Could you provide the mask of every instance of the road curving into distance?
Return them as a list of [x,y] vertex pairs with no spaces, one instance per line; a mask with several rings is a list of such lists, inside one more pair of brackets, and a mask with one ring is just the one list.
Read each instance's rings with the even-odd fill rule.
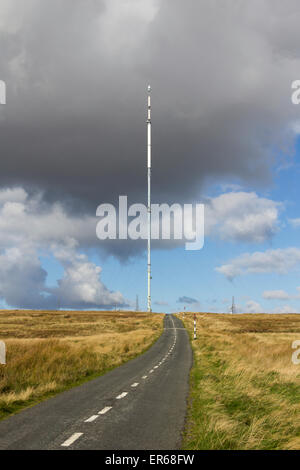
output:
[[45,450],[49,449],[74,450],[102,449],[107,450],[174,450],[180,448],[181,438],[186,413],[189,373],[192,362],[192,353],[187,332],[180,320],[172,315],[166,315],[164,319],[164,331],[155,344],[144,354],[100,377],[62,393],[31,408],[25,410],[0,422],[0,449],[28,449]]

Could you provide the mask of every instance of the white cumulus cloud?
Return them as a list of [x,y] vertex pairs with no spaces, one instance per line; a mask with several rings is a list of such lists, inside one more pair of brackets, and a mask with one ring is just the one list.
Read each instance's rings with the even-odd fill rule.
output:
[[101,267],[96,265],[90,261],[85,254],[77,253],[74,246],[54,248],[53,253],[57,260],[60,261],[64,269],[64,275],[58,282],[58,288],[52,290],[62,304],[71,308],[86,307],[102,307],[114,305],[120,305],[124,303],[124,298],[120,292],[112,292],[108,290],[100,280]]
[[291,247],[283,249],[270,249],[263,252],[245,253],[238,257],[233,259],[228,263],[216,268],[216,271],[224,275],[231,280],[238,276],[255,273],[273,273],[286,274],[300,264],[300,249],[295,247]]
[[[120,306],[126,304],[121,292],[111,292],[100,280],[101,267],[90,261],[86,255],[80,253],[78,248],[79,244],[87,245],[92,243],[96,238],[95,230],[97,218],[69,215],[59,203],[51,204],[45,204],[42,199],[42,194],[29,195],[23,188],[0,189],[0,297],[10,306],[22,308],[53,308],[58,306],[72,308],[109,308],[115,305]],[[58,286],[50,288],[46,284],[47,272],[43,269],[39,257],[40,253],[50,254],[56,258],[64,268],[63,278],[58,281]]]
[[289,219],[289,223],[295,228],[298,228],[300,225],[300,218],[292,218],[294,219]]
[[264,311],[261,305],[257,302],[253,300],[250,300],[246,302],[245,314],[246,313],[264,313]]
[[213,233],[219,236],[221,239],[260,243],[269,239],[279,230],[279,211],[283,204],[269,199],[260,197],[254,192],[241,192],[232,192],[226,193],[214,198],[210,198],[207,203],[205,209],[205,228],[208,235]]
[[284,314],[295,314],[300,313],[300,309],[295,309],[297,308],[292,307],[289,305],[285,305],[282,307],[278,307],[280,308],[275,309],[273,313]]
[[290,297],[288,293],[283,290],[274,290],[270,291],[264,291],[263,294],[263,298],[267,299],[268,300],[288,300]]

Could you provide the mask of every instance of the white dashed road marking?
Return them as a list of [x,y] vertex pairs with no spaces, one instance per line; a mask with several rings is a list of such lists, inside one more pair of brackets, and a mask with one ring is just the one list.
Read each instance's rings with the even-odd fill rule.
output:
[[82,433],[74,433],[73,435],[62,444],[61,445],[61,446],[66,447],[70,446],[73,443],[80,437],[84,434]]
[[98,415],[94,415],[89,418],[84,421],[86,422],[92,422],[96,420],[99,416]]
[[[168,357],[172,352],[176,344],[177,336],[175,332],[175,334],[174,341],[171,348],[170,348],[168,352],[165,356],[154,368],[149,371],[149,373],[153,373],[155,368],[156,370]],[[99,416],[99,415],[103,415],[107,413],[113,407],[109,406],[105,406],[101,411],[99,411],[97,415],[93,415],[89,418],[84,421],[87,422],[92,422],[96,420]],[[82,433],[74,433],[71,437],[64,442],[61,446],[66,447],[70,446],[72,444],[84,434]],[[121,399],[127,396],[129,392],[123,392],[117,396],[116,399]],[[171,318],[173,326],[174,327],[169,329],[175,329],[173,330],[179,329],[185,329],[183,328],[175,328],[174,322],[172,318]],[[140,384],[136,382],[131,385],[131,387],[135,388]],[[141,379],[145,379],[149,376],[145,375]]]
[[101,415],[104,415],[106,413],[111,409],[112,409],[112,407],[108,406],[104,408],[97,414]]
[[[154,368],[149,371],[149,373],[153,373],[155,368],[156,369],[166,360],[173,350],[176,344],[177,338],[176,329],[185,329],[183,328],[175,328],[174,322],[172,318],[171,318],[173,326],[173,328],[165,328],[168,329],[174,329],[175,331],[174,341],[171,348],[170,348],[168,352],[165,356]],[[61,444],[61,446],[66,447],[70,446],[72,444],[84,434],[82,433],[74,433],[71,437]],[[99,411],[97,415],[93,415],[89,418],[84,421],[87,422],[92,422],[96,420],[99,416],[99,415],[103,415],[107,413],[108,411],[112,409],[112,407],[110,406],[106,406],[100,411]],[[121,399],[127,396],[129,392],[123,392],[117,396],[116,399]],[[131,385],[131,387],[135,388],[140,384],[136,382]],[[145,379],[149,376],[145,375],[141,379]]]

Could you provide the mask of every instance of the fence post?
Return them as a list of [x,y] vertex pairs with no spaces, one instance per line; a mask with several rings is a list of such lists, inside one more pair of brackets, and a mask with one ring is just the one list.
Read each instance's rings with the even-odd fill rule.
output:
[[6,346],[4,342],[2,341],[0,341],[0,364],[5,365],[6,363]]

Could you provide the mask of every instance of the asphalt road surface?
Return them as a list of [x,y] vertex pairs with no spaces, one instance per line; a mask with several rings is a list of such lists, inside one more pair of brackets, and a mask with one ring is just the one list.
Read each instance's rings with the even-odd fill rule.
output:
[[181,321],[172,315],[166,315],[164,321],[164,332],[158,340],[146,353],[98,378],[60,394],[33,407],[25,410],[0,422],[0,449],[39,449],[84,450],[93,449],[116,450],[174,450],[180,448],[181,434],[183,429],[187,403],[189,373],[192,361],[192,354],[187,333]]

